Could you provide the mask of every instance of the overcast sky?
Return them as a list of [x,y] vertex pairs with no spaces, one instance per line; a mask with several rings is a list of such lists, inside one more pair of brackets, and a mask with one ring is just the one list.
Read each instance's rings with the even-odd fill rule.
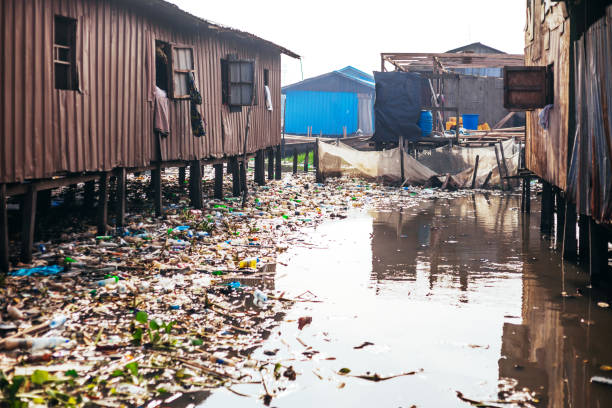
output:
[[169,0],[181,8],[202,18],[248,32],[281,45],[302,56],[302,62],[283,56],[282,63],[282,81],[284,85],[300,81],[303,77],[308,78],[350,65],[370,73],[375,70],[380,70],[380,52],[441,52],[474,42],[479,42],[509,53],[523,53],[524,41],[523,31],[525,24],[525,0],[406,0],[402,2],[387,0],[370,1],[318,0],[301,1],[259,0],[208,1],[196,0]]

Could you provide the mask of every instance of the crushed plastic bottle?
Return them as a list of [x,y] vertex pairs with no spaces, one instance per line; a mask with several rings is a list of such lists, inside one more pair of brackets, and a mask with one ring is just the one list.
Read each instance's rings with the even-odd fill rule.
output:
[[43,337],[39,338],[30,338],[27,342],[30,346],[30,351],[35,351],[50,348],[55,348],[67,344],[70,340],[66,338],[62,337]]
[[112,276],[114,277],[107,278],[96,282],[97,286],[109,286],[117,284],[117,283],[119,280],[120,279],[116,276]]
[[260,290],[259,289],[255,289],[254,293],[253,293],[255,301],[256,302],[260,303],[264,303],[267,302],[268,298],[266,294]]
[[63,326],[67,320],[67,316],[60,314],[54,316],[53,317],[49,322],[49,326],[51,329],[55,329],[59,328]]

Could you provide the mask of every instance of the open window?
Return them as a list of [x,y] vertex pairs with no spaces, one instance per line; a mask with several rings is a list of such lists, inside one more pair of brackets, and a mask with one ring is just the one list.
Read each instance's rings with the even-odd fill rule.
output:
[[189,47],[172,46],[172,88],[173,90],[172,94],[174,99],[185,99],[189,98],[188,75],[191,75],[194,71],[194,66],[193,49]]
[[155,60],[156,86],[169,94],[170,86],[170,62],[171,48],[170,44],[162,41],[156,40],[155,44],[156,46]]
[[229,58],[221,61],[222,69],[222,76],[223,102],[231,107],[247,106],[256,104],[255,75],[255,62],[247,60],[238,60],[233,58]]
[[77,20],[70,18],[56,15],[54,21],[54,39],[53,52],[54,72],[55,88],[63,90],[78,90],[78,81],[76,65],[76,38]]

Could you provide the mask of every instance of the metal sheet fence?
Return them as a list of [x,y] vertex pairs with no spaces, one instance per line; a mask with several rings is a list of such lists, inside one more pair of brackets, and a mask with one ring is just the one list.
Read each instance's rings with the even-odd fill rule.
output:
[[580,213],[589,215],[600,222],[610,223],[612,219],[612,69],[612,6],[608,8],[607,16],[601,19],[589,28],[581,38],[574,43],[576,117],[576,132],[568,176],[568,193]]

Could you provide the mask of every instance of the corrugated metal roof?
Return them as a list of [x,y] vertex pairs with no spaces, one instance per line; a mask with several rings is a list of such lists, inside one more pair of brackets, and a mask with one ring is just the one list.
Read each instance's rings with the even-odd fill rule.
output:
[[[255,41],[259,42],[274,48],[286,55],[296,58],[301,58],[299,55],[282,46],[261,38],[250,33],[219,24],[210,21],[194,15],[165,0],[131,0],[131,2],[148,8],[154,14],[162,14],[165,18],[169,17],[167,13],[171,13],[177,16],[189,19],[198,26],[204,26],[208,29],[220,33],[230,34],[241,39]],[[163,8],[163,13],[161,13],[157,10],[153,7]]]
[[[368,92],[367,89],[374,90],[375,88],[375,83],[373,78],[366,73],[348,65],[347,67],[311,78],[283,87],[282,92],[299,89],[302,90],[325,91],[331,91],[331,89],[317,89],[316,83],[323,83],[326,79],[330,79],[330,77],[340,77],[344,79],[347,79],[356,83],[360,86],[367,88],[360,90],[355,90],[355,92]],[[335,88],[333,91],[337,91]]]

